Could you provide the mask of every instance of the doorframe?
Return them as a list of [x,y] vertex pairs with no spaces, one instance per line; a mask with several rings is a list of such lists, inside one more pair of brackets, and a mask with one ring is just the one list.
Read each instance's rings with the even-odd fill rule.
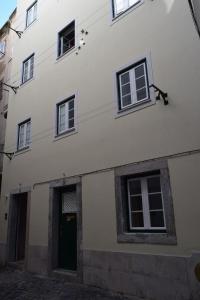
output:
[[72,277],[72,272],[65,270],[61,273],[71,280],[79,282],[83,282],[83,262],[82,239],[82,196],[81,187],[82,189],[81,181],[81,177],[72,177],[70,178],[66,178],[59,180],[54,181],[50,183],[49,190],[49,217],[48,240],[48,271],[49,275],[55,275],[55,271],[58,270],[58,256],[59,234],[58,230],[59,226],[59,211],[60,193],[63,189],[68,187],[72,185],[76,185],[76,196],[78,201],[77,224],[77,270],[74,277],[74,271]]
[[27,205],[26,226],[26,233],[25,248],[24,269],[27,270],[28,266],[28,255],[29,235],[30,217],[30,213],[31,193],[31,187],[21,187],[18,189],[12,190],[9,197],[9,204],[8,217],[7,238],[7,262],[11,262],[15,261],[15,251],[16,242],[13,236],[15,233],[15,226],[13,226],[13,222],[14,224],[16,220],[16,203],[13,201],[16,201],[16,197],[20,195],[21,194],[27,194]]

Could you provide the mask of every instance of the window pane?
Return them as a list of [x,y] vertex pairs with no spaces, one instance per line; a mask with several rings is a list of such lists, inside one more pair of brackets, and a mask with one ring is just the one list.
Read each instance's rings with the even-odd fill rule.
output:
[[21,148],[24,146],[24,142],[25,132],[25,124],[21,125],[20,124],[19,131],[19,140],[18,147]]
[[161,193],[157,193],[159,194],[150,194],[149,197],[149,206],[150,210],[158,209],[162,209],[163,208],[162,201]]
[[130,82],[130,77],[129,72],[122,74],[121,77],[121,83],[122,85],[126,84]]
[[74,117],[74,110],[70,110],[69,113],[69,119],[75,118]]
[[164,227],[164,221],[163,212],[161,211],[153,211],[155,212],[150,212],[151,226],[152,227]]
[[141,193],[141,181],[139,180],[132,180],[134,181],[129,181],[129,191],[130,195],[142,194]]
[[131,195],[130,200],[131,211],[138,211],[143,209],[142,201],[142,197],[140,196],[132,196]]
[[126,2],[128,1],[124,0],[115,0],[115,6],[116,14],[118,14],[127,8],[127,3]]
[[126,95],[128,96],[123,96],[122,99],[122,107],[124,107],[131,104],[132,103],[131,96],[132,95]]
[[30,143],[30,137],[31,123],[29,122],[27,123],[26,132],[26,145],[29,145]]
[[75,99],[71,100],[68,102],[69,108],[69,110],[74,109],[74,100]]
[[65,130],[65,104],[63,104],[59,106],[59,132],[61,132]]
[[69,121],[69,128],[73,128],[74,126],[74,119],[70,120]]
[[75,23],[74,21],[71,23],[59,33],[59,53],[57,54],[61,55],[65,53],[71,49],[71,48],[75,46]]
[[142,78],[136,79],[136,88],[137,90],[142,88],[147,86],[146,85],[145,77],[140,77]]
[[139,65],[138,67],[135,67],[135,77],[136,79],[142,76],[144,76],[145,73],[144,68],[144,64],[141,64],[143,65]]
[[147,92],[146,88],[144,88],[138,91],[137,92],[137,101],[139,101],[143,100],[147,98]]
[[130,214],[132,215],[132,227],[144,227],[143,214],[142,212],[138,212]]
[[127,85],[123,85],[122,88],[122,94],[123,96],[129,94],[130,94],[131,90],[130,89],[130,84],[125,84]]
[[148,188],[148,192],[151,193],[157,192],[161,192],[160,180],[160,176],[156,176],[158,177],[152,177],[147,179]]

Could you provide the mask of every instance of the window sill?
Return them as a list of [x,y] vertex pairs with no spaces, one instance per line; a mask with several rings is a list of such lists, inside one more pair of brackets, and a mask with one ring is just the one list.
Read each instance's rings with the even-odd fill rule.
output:
[[131,243],[150,244],[154,244],[173,245],[177,245],[177,240],[176,236],[170,235],[167,233],[148,233],[150,232],[144,233],[127,233],[119,234],[117,238],[117,242],[120,243]]
[[38,21],[37,17],[34,21],[27,26],[25,28],[23,34],[30,28]]
[[76,47],[75,46],[73,47],[67,51],[63,54],[59,56],[57,56],[56,61],[57,62],[61,61],[63,59],[69,55],[70,54],[76,51]]
[[123,116],[134,112],[145,108],[153,105],[157,103],[156,102],[155,100],[147,99],[147,100],[140,102],[142,103],[135,104],[126,108],[122,109],[123,110],[118,110],[115,116],[115,118],[118,118]]
[[31,149],[28,145],[28,147],[25,147],[16,151],[14,155],[15,156],[19,156],[17,155],[23,154],[29,151],[31,151]]
[[25,86],[35,79],[35,77],[33,77],[31,78],[26,81],[22,83],[21,82],[20,88]]
[[54,137],[54,141],[55,141],[65,138],[69,136],[77,133],[78,132],[76,128],[72,128],[74,129],[71,129],[60,134],[58,134]]
[[143,1],[145,0],[140,0],[138,3],[130,7],[124,11],[117,15],[112,17],[112,19],[111,26],[120,20],[128,14],[132,12],[132,11],[136,9],[145,2]]

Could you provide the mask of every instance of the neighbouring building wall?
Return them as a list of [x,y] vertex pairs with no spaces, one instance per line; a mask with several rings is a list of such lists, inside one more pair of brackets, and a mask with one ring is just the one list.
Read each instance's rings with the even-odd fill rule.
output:
[[[12,25],[17,29],[24,31],[22,38],[15,41],[11,78],[10,83],[20,87],[16,94],[9,92],[9,109],[5,149],[16,152],[11,162],[5,157],[0,212],[0,248],[6,250],[9,225],[9,209],[13,195],[25,192],[30,192],[30,215],[27,220],[28,230],[26,265],[28,270],[43,273],[50,273],[52,266],[49,259],[52,249],[53,215],[55,195],[53,189],[64,188],[76,178],[81,185],[80,212],[82,221],[80,255],[82,278],[85,283],[95,285],[141,298],[159,300],[178,299],[182,300],[199,299],[200,287],[194,271],[196,266],[200,261],[200,245],[198,228],[200,227],[199,211],[200,143],[199,133],[200,89],[200,44],[187,0],[165,1],[141,1],[137,6],[112,20],[111,1],[71,1],[69,6],[63,1],[37,1],[37,19],[26,29],[26,14],[33,1],[18,1],[16,22]],[[126,232],[123,203],[124,182],[136,175],[144,177],[148,174],[157,174],[161,174],[166,214],[167,232],[162,234]],[[119,111],[116,78],[116,73],[147,57],[149,76],[149,80],[168,94],[169,104],[165,106],[162,99],[156,102],[156,92],[150,91],[151,101],[141,106],[134,106],[130,109]],[[56,135],[56,112],[57,104],[75,94],[75,129],[64,135]],[[75,19],[76,44],[74,48],[62,57],[58,57],[58,33]],[[20,152],[18,148],[18,125],[27,120],[31,122],[31,144]],[[34,71],[31,79],[23,84],[22,64],[34,54]],[[85,44],[78,48],[82,38]],[[8,212],[8,220],[4,217]]]

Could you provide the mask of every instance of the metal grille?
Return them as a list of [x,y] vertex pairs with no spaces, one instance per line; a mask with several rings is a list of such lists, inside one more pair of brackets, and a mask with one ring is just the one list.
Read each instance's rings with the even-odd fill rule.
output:
[[63,215],[65,213],[73,213],[78,211],[78,202],[76,198],[76,193],[74,192],[70,192],[66,193],[63,193],[62,196],[62,211]]

